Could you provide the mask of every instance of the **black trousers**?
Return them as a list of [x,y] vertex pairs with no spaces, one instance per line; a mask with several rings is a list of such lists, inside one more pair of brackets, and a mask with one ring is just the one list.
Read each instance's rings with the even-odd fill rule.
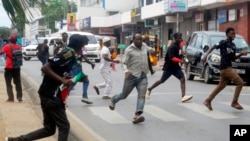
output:
[[40,97],[41,102],[41,106],[43,114],[43,118],[44,118],[43,122],[44,127],[40,129],[36,130],[25,135],[22,135],[18,137],[9,139],[12,141],[31,141],[36,140],[54,135],[56,131],[56,127],[58,127],[59,133],[58,137],[58,141],[67,141],[68,139],[69,132],[70,128],[70,125],[66,115],[65,109],[65,105],[64,104],[59,98],[55,97],[47,98],[49,97]]
[[14,82],[16,91],[17,97],[18,100],[22,100],[22,88],[21,79],[20,72],[20,68],[16,69],[5,69],[4,75],[6,84],[7,92],[9,101],[10,100],[14,100],[13,88],[12,87],[12,79],[13,81]]

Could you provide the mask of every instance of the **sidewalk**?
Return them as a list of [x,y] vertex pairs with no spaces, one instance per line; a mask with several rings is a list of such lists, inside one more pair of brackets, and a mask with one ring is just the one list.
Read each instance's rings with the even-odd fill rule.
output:
[[[0,141],[4,141],[5,136],[17,136],[28,133],[32,131],[40,128],[43,127],[42,122],[42,121],[35,112],[32,107],[34,106],[30,98],[25,90],[27,88],[23,87],[23,102],[21,103],[17,102],[16,98],[14,103],[4,102],[7,100],[6,87],[3,71],[0,71],[0,132]],[[39,141],[56,141],[56,139],[53,135],[52,137],[46,138]],[[36,92],[33,94],[37,94]]]

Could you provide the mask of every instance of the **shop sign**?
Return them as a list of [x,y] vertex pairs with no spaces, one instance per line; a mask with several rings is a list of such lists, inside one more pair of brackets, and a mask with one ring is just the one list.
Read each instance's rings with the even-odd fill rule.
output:
[[227,10],[222,10],[218,11],[218,19],[217,19],[219,23],[223,23],[227,22]]
[[[166,23],[176,23],[177,22],[177,18],[175,14],[174,16],[166,16]],[[181,15],[180,14],[178,22],[183,22],[184,17]]]
[[132,9],[131,12],[131,21],[133,22],[137,22],[141,20],[141,8],[140,7],[138,8]]
[[237,20],[237,10],[235,9],[230,9],[228,12],[228,21],[233,21]]
[[153,27],[154,25],[154,20],[152,19],[146,19],[144,23],[145,25],[145,27]]
[[164,0],[164,5],[163,3],[164,7],[164,12],[167,12],[165,13],[169,12],[169,0]]
[[105,34],[106,35],[113,35],[114,33],[114,29],[112,28],[100,28],[99,31],[100,36],[101,35]]
[[199,14],[195,14],[195,22],[203,22],[204,20],[204,14],[202,13],[197,13]]
[[87,29],[91,28],[91,17],[86,17],[88,18],[83,19],[83,29]]
[[188,8],[199,6],[201,5],[201,0],[188,0]]
[[188,10],[187,0],[169,0],[169,11],[172,12],[187,12]]

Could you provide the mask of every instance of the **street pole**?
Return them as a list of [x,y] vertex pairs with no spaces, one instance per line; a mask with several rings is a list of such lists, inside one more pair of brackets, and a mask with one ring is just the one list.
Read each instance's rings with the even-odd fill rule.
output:
[[179,12],[177,12],[176,15],[176,32],[179,32]]

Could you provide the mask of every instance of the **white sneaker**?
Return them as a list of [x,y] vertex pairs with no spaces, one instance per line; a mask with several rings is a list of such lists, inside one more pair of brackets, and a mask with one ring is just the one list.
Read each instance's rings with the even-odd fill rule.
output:
[[186,102],[192,99],[194,97],[191,95],[187,95],[183,97],[182,96],[181,102]]
[[82,98],[81,101],[84,103],[89,104],[93,104],[93,102],[86,98]]
[[8,137],[5,137],[5,141],[8,141]]
[[150,99],[150,97],[151,91],[147,90],[145,97],[146,99]]

